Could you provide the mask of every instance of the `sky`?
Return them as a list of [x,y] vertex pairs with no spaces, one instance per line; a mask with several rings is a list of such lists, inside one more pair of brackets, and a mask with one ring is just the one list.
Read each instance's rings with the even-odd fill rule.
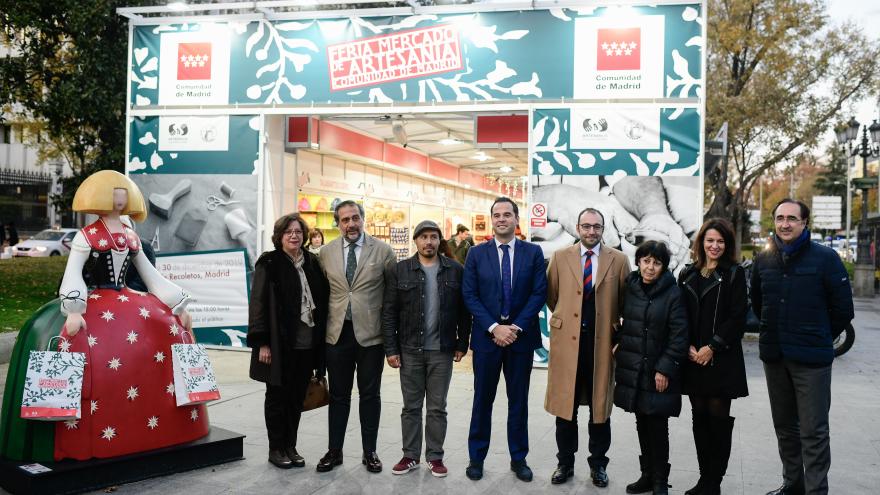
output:
[[[876,39],[880,38],[880,0],[827,0],[828,12],[832,22],[837,23],[852,21],[859,25],[870,38]],[[878,118],[877,102],[876,97],[857,103],[855,107],[855,117],[860,122],[870,124],[872,120]]]

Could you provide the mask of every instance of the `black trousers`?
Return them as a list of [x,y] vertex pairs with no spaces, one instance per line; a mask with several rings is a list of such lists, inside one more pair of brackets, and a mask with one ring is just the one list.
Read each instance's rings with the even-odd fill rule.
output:
[[280,357],[282,365],[282,386],[267,384],[264,406],[265,419],[270,449],[276,450],[296,446],[298,428],[301,416],[303,403],[311,376],[313,368],[313,350],[301,350],[285,349]]
[[645,465],[649,466],[654,477],[655,483],[659,480],[665,480],[668,476],[667,466],[669,458],[669,449],[668,416],[659,416],[636,413],[636,423],[639,442]]
[[593,469],[600,467],[607,467],[609,460],[606,454],[610,448],[611,442],[611,436],[610,417],[605,423],[597,424],[592,423],[592,385],[594,337],[593,332],[582,332],[580,340],[573,412],[571,421],[560,417],[556,417],[556,439],[558,451],[557,456],[559,464],[573,467],[575,462],[575,454],[578,449],[578,426],[577,417],[581,399],[589,404],[589,422],[588,426],[589,440],[588,446],[590,454],[588,461],[589,466]]
[[351,321],[345,320],[339,339],[335,345],[327,345],[326,356],[330,398],[329,409],[329,449],[342,449],[351,405],[351,394],[356,370],[359,396],[359,411],[363,453],[375,452],[381,411],[380,393],[381,379],[384,363],[384,353],[382,344],[364,347],[356,341]]

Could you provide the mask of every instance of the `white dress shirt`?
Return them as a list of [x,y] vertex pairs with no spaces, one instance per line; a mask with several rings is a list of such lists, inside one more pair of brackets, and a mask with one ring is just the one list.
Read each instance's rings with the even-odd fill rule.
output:
[[359,239],[353,243],[349,242],[347,239],[343,239],[343,259],[342,257],[343,265],[343,272],[347,263],[348,251],[352,245],[354,245],[356,258],[358,264],[360,264],[360,258],[362,250],[363,245],[365,241],[365,236],[362,232]]

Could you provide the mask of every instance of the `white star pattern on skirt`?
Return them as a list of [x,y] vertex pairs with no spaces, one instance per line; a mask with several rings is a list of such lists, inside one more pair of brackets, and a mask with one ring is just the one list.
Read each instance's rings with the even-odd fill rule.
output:
[[109,441],[113,439],[116,435],[116,431],[114,427],[110,426],[108,426],[102,430],[102,433],[101,438],[105,439]]
[[178,336],[180,328],[175,324],[177,323],[172,323],[171,327],[170,325],[169,333],[174,336]]
[[89,231],[88,231],[90,235],[93,235],[97,233],[97,228],[94,227],[90,228]]
[[79,420],[73,419],[69,420],[67,420],[64,422],[67,429],[69,430],[73,430],[78,428],[78,424]]
[[101,295],[99,294],[91,294],[90,296],[89,294],[89,299],[96,300],[100,299],[101,297]]
[[131,386],[127,391],[126,395],[127,395],[128,400],[132,401],[139,396],[139,392],[137,387]]
[[96,345],[98,340],[97,341],[97,337],[96,337],[89,335],[87,341],[88,339],[88,343],[89,347],[92,347]]
[[145,320],[150,317],[150,312],[144,307],[140,307],[139,309],[139,313]]
[[159,419],[157,416],[153,416],[149,418],[148,417],[147,425],[151,430],[157,428]]
[[190,418],[192,421],[196,421],[199,417],[198,410],[194,408],[191,411]]
[[61,340],[60,344],[60,351],[63,352],[69,352],[71,345],[70,341],[65,340]]
[[111,311],[107,310],[102,313],[101,318],[108,322],[115,319],[114,315]]
[[105,239],[100,239],[98,243],[99,245],[99,247],[106,247],[108,243],[109,242]]
[[92,400],[90,404],[90,413],[94,414],[98,409],[98,401],[96,400]]
[[134,331],[132,329],[127,335],[126,340],[131,344],[133,344],[137,342],[138,338],[138,334]]
[[161,363],[164,362],[165,356],[163,352],[159,351],[158,350],[154,356],[154,358],[157,363]]
[[108,367],[114,370],[114,371],[119,369],[122,365],[121,360],[115,357],[108,361]]
[[124,302],[128,302],[129,300],[129,299],[126,295],[122,294],[120,294],[117,298],[119,301]]
[[174,394],[175,388],[173,383],[169,383],[166,387],[165,391],[169,394]]

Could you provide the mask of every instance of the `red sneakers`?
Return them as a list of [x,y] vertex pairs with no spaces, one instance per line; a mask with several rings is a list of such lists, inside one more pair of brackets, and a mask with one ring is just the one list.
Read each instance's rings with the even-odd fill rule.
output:
[[439,460],[427,461],[430,468],[432,475],[436,477],[447,477],[448,470],[443,463],[442,459],[437,459]]
[[406,457],[403,457],[392,469],[392,473],[396,475],[400,475],[405,474],[419,467],[419,463],[417,460]]

